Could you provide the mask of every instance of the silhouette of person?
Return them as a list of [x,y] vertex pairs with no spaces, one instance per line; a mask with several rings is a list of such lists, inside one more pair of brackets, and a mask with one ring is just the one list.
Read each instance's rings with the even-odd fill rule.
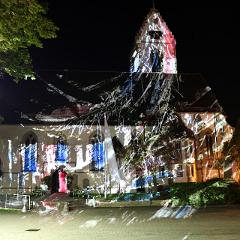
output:
[[57,168],[52,174],[51,189],[51,193],[55,193],[59,191],[59,169]]

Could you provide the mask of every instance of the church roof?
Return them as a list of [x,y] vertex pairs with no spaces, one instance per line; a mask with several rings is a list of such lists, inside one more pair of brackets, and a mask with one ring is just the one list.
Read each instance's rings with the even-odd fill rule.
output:
[[0,83],[1,94],[0,95],[0,122],[8,124],[15,124],[19,123],[62,124],[66,123],[73,124],[87,124],[102,121],[103,115],[107,113],[110,124],[118,125],[120,121],[130,125],[135,124],[145,119],[163,122],[165,114],[171,111],[222,111],[211,89],[200,74],[177,74],[176,53],[175,48],[176,42],[172,33],[169,29],[159,13],[154,9],[149,12],[136,38],[136,42],[131,59],[130,69],[129,72],[88,72],[68,70],[41,71],[35,81],[27,80],[22,80],[18,84],[9,79],[3,79]]
[[[0,86],[2,92],[0,95],[0,112],[3,124],[38,123],[46,124],[51,123],[63,123],[68,121],[86,118],[91,111],[97,113],[102,107],[103,99],[106,93],[111,95],[112,89],[121,88],[129,77],[129,73],[101,72],[90,72],[66,71],[48,71],[42,72],[40,77],[33,81],[29,80],[24,80],[18,83],[16,83],[9,79],[1,79]],[[177,112],[203,112],[210,111],[221,112],[222,110],[217,101],[216,97],[204,78],[199,74],[179,74],[176,79],[172,88],[172,95],[171,99],[172,105]],[[130,117],[129,121],[133,123],[138,121],[140,113],[144,111],[147,106],[148,102],[143,100],[140,104],[135,106],[135,112]],[[143,90],[144,83],[140,81],[136,86],[133,98],[136,103]],[[126,117],[127,111],[118,114],[119,116]],[[142,79],[144,82],[148,75],[143,75]],[[118,118],[115,114],[112,118]]]
[[176,84],[176,92],[179,91],[179,94],[175,94],[175,104],[177,112],[222,112],[223,114],[223,110],[220,105],[214,92],[204,77],[200,74],[180,74],[179,80]]

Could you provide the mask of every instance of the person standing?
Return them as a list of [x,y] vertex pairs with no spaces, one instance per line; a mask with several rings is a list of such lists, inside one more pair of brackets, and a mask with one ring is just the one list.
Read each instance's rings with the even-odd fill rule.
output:
[[67,181],[66,177],[67,179],[67,174],[64,170],[63,168],[64,167],[60,168],[59,175],[59,188],[58,192],[65,193],[67,193]]

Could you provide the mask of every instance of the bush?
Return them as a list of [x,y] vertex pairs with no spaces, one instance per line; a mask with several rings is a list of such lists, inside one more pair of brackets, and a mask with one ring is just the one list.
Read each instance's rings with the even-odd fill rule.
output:
[[200,183],[174,183],[170,191],[171,200],[173,205],[176,206],[189,204],[195,206],[201,206],[221,204],[232,204],[240,202],[240,185],[236,183],[230,181],[224,180],[214,179],[209,181]]
[[83,189],[77,186],[75,186],[70,192],[70,196],[72,197],[83,198],[84,194],[84,193]]
[[42,190],[42,188],[37,186],[35,188],[31,193],[31,197],[36,197],[34,198],[40,197],[46,194],[46,191]]
[[201,189],[199,190],[189,196],[187,203],[191,205],[198,206],[202,206],[218,204],[225,204],[226,202],[226,189],[224,188],[211,187],[207,187],[203,189]]
[[70,174],[68,174],[67,177],[67,187],[68,189],[72,189],[73,188],[72,184],[73,180],[73,176]]
[[101,196],[105,199],[108,200],[116,200],[119,195],[120,194],[107,194],[106,198],[103,197],[105,196]]
[[170,197],[174,206],[175,204],[176,206],[181,205],[190,204],[190,196],[193,195],[191,198],[191,201],[197,201],[197,198],[201,197],[199,195],[200,193],[197,194],[197,192],[205,186],[205,183],[175,183],[171,186],[170,193]]
[[151,194],[147,193],[125,193],[118,195],[116,198],[117,201],[149,201],[152,197],[154,194],[151,196]]

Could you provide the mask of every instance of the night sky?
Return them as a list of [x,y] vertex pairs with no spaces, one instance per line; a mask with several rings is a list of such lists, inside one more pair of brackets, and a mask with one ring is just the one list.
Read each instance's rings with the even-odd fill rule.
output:
[[[49,16],[56,24],[60,29],[57,39],[44,41],[44,49],[31,49],[34,64],[36,71],[71,69],[83,71],[112,71],[125,72],[129,71],[129,62],[131,51],[134,45],[135,36],[152,6],[152,0],[91,1],[77,1],[71,0],[69,1],[49,0]],[[177,6],[172,3],[167,4],[159,0],[155,0],[155,6],[160,12],[163,18],[174,35],[177,42],[177,60],[179,73],[202,73],[207,80],[217,96],[227,115],[229,122],[233,123],[236,118],[240,113],[240,104],[236,97],[239,91],[237,83],[238,79],[237,66],[238,57],[236,53],[237,39],[236,41],[237,22],[233,7],[223,6],[209,7],[185,6]]]

